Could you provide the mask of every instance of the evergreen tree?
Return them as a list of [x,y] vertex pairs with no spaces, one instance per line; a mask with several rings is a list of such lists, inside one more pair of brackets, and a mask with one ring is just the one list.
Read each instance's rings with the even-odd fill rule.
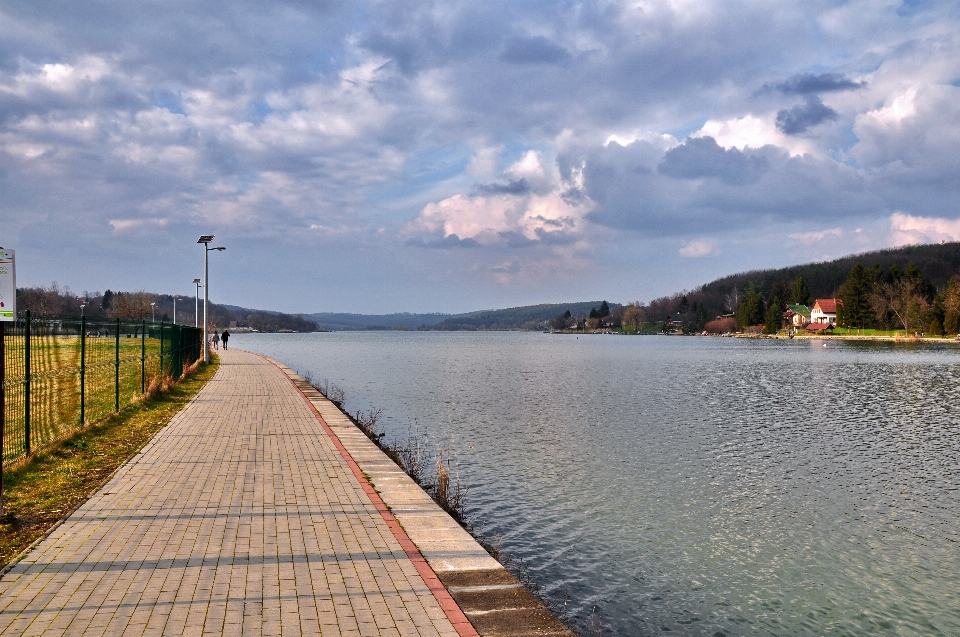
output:
[[703,331],[707,321],[706,309],[704,305],[700,300],[695,303],[696,329],[699,333]]
[[763,321],[765,312],[763,296],[752,281],[744,292],[743,297],[735,312],[735,317],[738,329],[741,330],[750,326],[759,324]]
[[842,303],[842,317],[838,317],[838,323],[844,327],[857,328],[863,328],[872,325],[873,314],[870,301],[870,297],[873,287],[870,274],[859,261],[853,267],[847,280],[842,287],[840,295]]
[[608,303],[604,300],[601,305],[598,314],[597,318],[603,318],[610,315],[610,311]]
[[779,281],[772,286],[768,296],[767,307],[764,317],[764,332],[768,334],[774,334],[778,332],[782,326],[784,307],[790,299],[790,292],[785,281]]
[[794,280],[792,286],[790,302],[793,304],[808,305],[810,302],[810,291],[805,281],[802,276],[797,276]]
[[596,319],[600,318],[598,312],[597,308],[592,308],[589,314],[589,319]]

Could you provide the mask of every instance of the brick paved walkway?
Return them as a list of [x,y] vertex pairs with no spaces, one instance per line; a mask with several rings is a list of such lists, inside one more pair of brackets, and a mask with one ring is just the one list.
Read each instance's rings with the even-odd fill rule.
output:
[[223,351],[219,373],[138,456],[122,468],[109,483],[0,579],[0,634],[150,635],[458,635],[450,621],[300,394],[276,366],[250,353]]

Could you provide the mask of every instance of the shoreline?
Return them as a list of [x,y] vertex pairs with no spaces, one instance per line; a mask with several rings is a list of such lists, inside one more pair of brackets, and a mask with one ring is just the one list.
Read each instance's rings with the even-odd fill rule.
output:
[[262,354],[257,354],[277,366],[313,408],[346,453],[357,466],[357,470],[384,506],[387,514],[395,520],[444,588],[481,637],[523,637],[534,634],[546,637],[574,637],[574,633],[539,599],[484,548],[462,525],[443,509],[351,420],[349,416],[290,367]]

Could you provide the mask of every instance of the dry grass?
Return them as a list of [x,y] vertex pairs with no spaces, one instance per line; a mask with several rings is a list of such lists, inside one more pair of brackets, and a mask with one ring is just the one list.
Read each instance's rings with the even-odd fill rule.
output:
[[106,482],[116,469],[139,451],[203,386],[217,370],[219,362],[216,357],[209,366],[193,367],[191,374],[185,374],[185,379],[175,384],[161,376],[150,380],[155,390],[153,396],[128,406],[115,415],[79,431],[74,435],[39,452],[24,464],[5,471],[3,478],[5,515],[0,521],[0,566],[7,564],[38,538],[85,501]]

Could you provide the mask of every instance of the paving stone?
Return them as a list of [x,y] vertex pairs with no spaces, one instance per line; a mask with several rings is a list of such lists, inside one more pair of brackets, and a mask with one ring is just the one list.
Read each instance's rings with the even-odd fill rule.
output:
[[[221,351],[221,369],[202,391],[136,456],[97,493],[0,579],[0,632],[6,634],[327,635],[331,634],[456,635],[456,631],[360,482],[286,374],[269,361],[244,351]],[[412,492],[408,499],[416,503],[423,497]],[[352,426],[340,416],[340,427]]]

